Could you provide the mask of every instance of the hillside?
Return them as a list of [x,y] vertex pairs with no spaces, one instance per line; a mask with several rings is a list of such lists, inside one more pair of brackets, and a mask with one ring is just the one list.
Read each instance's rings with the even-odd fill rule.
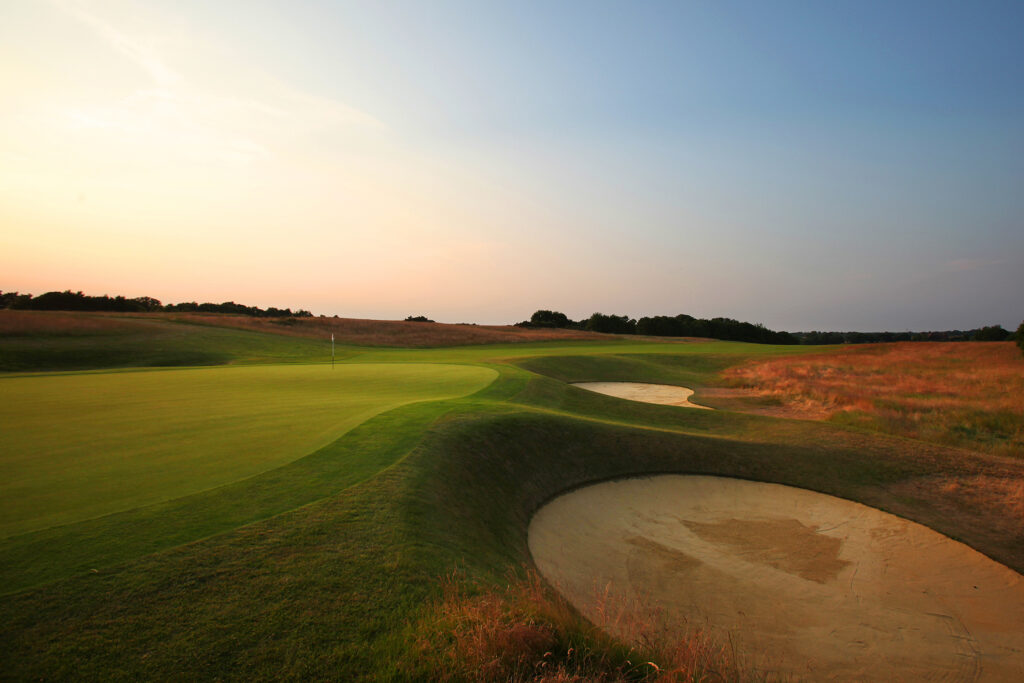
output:
[[315,362],[331,360],[331,334],[335,336],[335,355],[340,359],[348,356],[351,347],[390,347],[413,348],[565,341],[615,341],[618,336],[584,331],[420,322],[384,321],[318,317],[257,318],[243,315],[188,313],[121,313],[0,310],[0,371],[73,370],[122,367],[155,367],[217,365],[242,362]]

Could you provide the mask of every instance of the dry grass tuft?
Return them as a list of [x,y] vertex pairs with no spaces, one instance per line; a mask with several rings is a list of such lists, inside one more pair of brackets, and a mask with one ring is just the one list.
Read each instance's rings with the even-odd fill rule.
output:
[[727,371],[725,376],[749,395],[779,403],[787,416],[830,420],[921,440],[1006,455],[1024,455],[1024,359],[1012,343],[962,343],[901,343],[851,347],[831,353],[758,360]]
[[609,590],[600,599],[599,615],[594,625],[587,622],[560,596],[547,586],[535,571],[529,571],[524,579],[513,579],[502,591],[472,589],[460,574],[454,573],[445,578],[442,599],[431,608],[418,643],[419,661],[430,669],[419,673],[433,680],[456,681],[557,683],[583,681],[604,683],[639,681],[652,683],[763,680],[765,676],[744,675],[727,648],[714,645],[704,632],[695,631],[682,638],[673,637],[658,613],[613,601]]
[[942,481],[940,488],[944,494],[961,499],[969,499],[973,507],[993,510],[998,516],[1006,518],[1020,525],[1024,525],[1024,480],[986,475],[946,479]]

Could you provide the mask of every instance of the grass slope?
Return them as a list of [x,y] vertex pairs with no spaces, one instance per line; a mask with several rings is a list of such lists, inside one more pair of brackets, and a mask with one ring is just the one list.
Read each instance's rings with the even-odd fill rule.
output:
[[[177,322],[167,319],[151,319],[95,314],[0,311],[0,371],[17,372],[76,370],[101,368],[166,367],[217,365],[235,362],[320,362],[330,359],[330,339],[291,338],[277,334]],[[345,357],[344,349],[340,349],[339,357]]]

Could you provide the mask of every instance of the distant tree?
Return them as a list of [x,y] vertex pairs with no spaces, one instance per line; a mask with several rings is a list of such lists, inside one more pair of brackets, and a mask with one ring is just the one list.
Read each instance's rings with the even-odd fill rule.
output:
[[1010,333],[999,325],[992,325],[983,327],[975,331],[971,337],[972,341],[1005,341],[1010,337]]
[[565,328],[571,326],[573,321],[568,318],[564,313],[548,310],[537,310],[531,317],[529,322],[531,326],[540,327]]
[[139,297],[129,300],[141,306],[143,311],[158,311],[163,309],[162,305],[160,301],[154,298],[146,296]]
[[1018,346],[1024,354],[1024,322],[1022,322],[1018,328],[1015,334],[1016,338],[1016,342]]
[[638,320],[636,330],[637,334],[655,336],[670,336],[674,337],[687,336],[701,336],[694,333],[696,320],[691,316],[681,314],[673,317],[663,316],[642,317]]
[[62,292],[53,291],[45,293],[30,300],[26,307],[35,310],[86,311],[103,311],[136,312],[148,310],[139,300],[131,299],[121,296],[111,297],[107,295],[97,296],[84,295],[81,291],[75,292],[66,290]]
[[248,306],[230,301],[217,304],[208,302],[200,304],[194,301],[163,306],[159,300],[146,296],[129,299],[123,296],[89,296],[82,293],[66,290],[62,292],[48,292],[34,298],[28,294],[20,295],[16,292],[0,293],[0,308],[16,308],[40,310],[144,312],[152,311],[222,313],[260,317],[285,318],[302,318],[314,316],[310,311],[300,309],[293,312],[290,308],[280,309],[272,307],[265,310],[255,306]]
[[430,319],[425,316],[421,315],[417,316],[411,316],[411,315],[407,317],[406,316],[405,321],[410,322],[421,322],[432,323],[436,321]]
[[636,334],[637,321],[624,315],[608,315],[600,313],[595,313],[585,321],[585,328],[592,331],[605,333],[620,334]]
[[29,309],[32,298],[32,294],[20,294],[17,292],[0,292],[0,309]]

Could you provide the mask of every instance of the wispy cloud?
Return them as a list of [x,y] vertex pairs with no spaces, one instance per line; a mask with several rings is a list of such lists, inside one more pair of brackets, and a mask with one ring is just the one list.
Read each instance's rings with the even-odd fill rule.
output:
[[131,35],[117,28],[114,24],[91,11],[88,4],[74,0],[53,0],[54,6],[89,26],[110,46],[146,71],[160,87],[169,87],[181,82],[182,76],[167,65],[161,58],[151,40],[147,40],[141,36]]
[[[377,119],[342,102],[295,89],[248,65],[222,64],[215,46],[202,44],[190,35],[187,47],[175,43],[175,37],[161,34],[160,21],[139,22],[142,13],[136,4],[120,5],[117,14],[80,0],[53,0],[54,6],[88,28],[111,49],[142,70],[147,82],[113,101],[76,103],[66,108],[63,116],[70,128],[108,134],[131,146],[131,153],[160,152],[165,160],[179,158],[191,161],[224,162],[250,162],[279,154],[308,137],[325,133],[357,135],[386,128]],[[190,71],[167,56],[188,52],[191,62],[204,64],[207,69]],[[216,71],[231,68],[231,78],[216,79]],[[134,20],[130,28],[118,18],[129,14]]]

